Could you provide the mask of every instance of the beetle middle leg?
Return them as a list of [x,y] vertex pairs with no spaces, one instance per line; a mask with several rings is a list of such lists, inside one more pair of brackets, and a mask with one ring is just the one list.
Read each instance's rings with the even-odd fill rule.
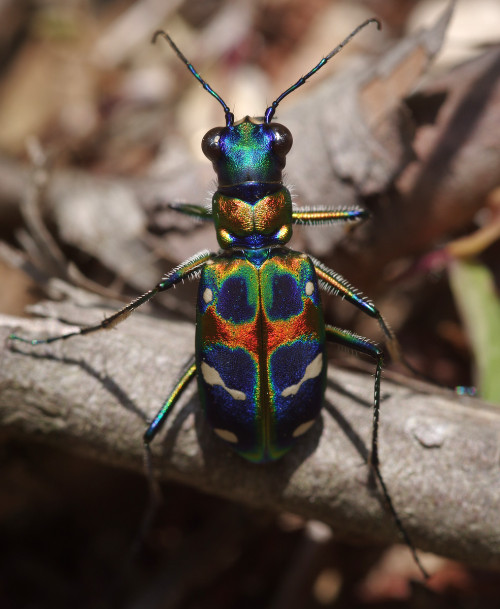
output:
[[[326,266],[317,260],[311,257],[320,283],[320,287],[326,291],[340,296],[358,308],[365,314],[377,320],[386,340],[386,345],[392,359],[403,362],[408,365],[402,355],[399,343],[395,335],[388,325],[375,305],[358,290],[351,285],[348,281],[339,274]],[[413,372],[412,366],[407,367]]]
[[113,328],[126,319],[137,309],[144,304],[148,302],[158,294],[169,289],[184,280],[196,276],[203,266],[214,257],[208,250],[203,250],[185,261],[171,271],[153,288],[131,302],[115,313],[105,318],[100,322],[94,325],[86,326],[72,332],[42,339],[27,339],[14,334],[9,337],[11,340],[15,340],[33,345],[48,344],[58,341],[68,339],[74,336],[85,335],[97,332],[103,330],[108,330]]

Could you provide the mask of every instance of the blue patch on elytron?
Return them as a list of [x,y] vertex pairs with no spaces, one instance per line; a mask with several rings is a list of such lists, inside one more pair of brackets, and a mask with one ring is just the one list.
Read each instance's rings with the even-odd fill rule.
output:
[[247,280],[242,277],[228,277],[223,283],[220,289],[218,296],[216,309],[218,314],[224,319],[236,323],[241,323],[251,321],[255,315],[255,307],[248,302],[248,291]]
[[223,345],[214,345],[203,350],[202,359],[197,363],[199,386],[206,417],[212,427],[216,430],[230,433],[234,439],[232,442],[235,449],[246,451],[254,449],[259,440],[258,414],[257,410],[259,405],[258,394],[259,388],[256,362],[244,349],[230,349]]
[[322,344],[297,342],[291,345],[285,345],[281,347],[271,356],[270,368],[274,389],[273,439],[277,446],[289,446],[301,425],[315,420],[320,413],[326,378],[326,370]]
[[285,275],[275,275],[272,280],[272,303],[267,312],[270,320],[285,320],[302,312],[303,308],[303,303],[296,280],[293,276],[287,274]]
[[315,362],[317,357],[323,353],[323,345],[315,341],[298,340],[290,344],[286,344],[277,348],[270,358],[270,377],[275,397],[278,417],[280,409],[293,401],[300,407],[301,398],[307,391],[309,387],[321,385],[318,381],[322,379],[325,373],[325,369],[323,359],[320,367],[306,369]]
[[[199,375],[208,396],[217,396],[217,409],[224,416],[232,416],[236,414],[247,421],[254,418],[254,404],[255,393],[258,388],[257,368],[254,360],[248,352],[240,348],[232,349],[222,344],[209,346],[202,349],[202,359],[198,363]],[[204,369],[203,364],[209,366],[211,370]]]

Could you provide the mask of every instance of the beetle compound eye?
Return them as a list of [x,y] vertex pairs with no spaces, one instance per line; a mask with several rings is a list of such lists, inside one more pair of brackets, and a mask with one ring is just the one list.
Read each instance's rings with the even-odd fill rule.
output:
[[220,155],[220,146],[219,146],[222,128],[218,127],[210,130],[206,133],[202,140],[202,145],[201,143],[202,150],[205,156],[212,161],[217,160]]
[[293,142],[293,138],[291,132],[285,126],[278,123],[274,123],[271,125],[274,136],[273,146],[273,150],[280,156],[284,156],[288,153],[292,146]]

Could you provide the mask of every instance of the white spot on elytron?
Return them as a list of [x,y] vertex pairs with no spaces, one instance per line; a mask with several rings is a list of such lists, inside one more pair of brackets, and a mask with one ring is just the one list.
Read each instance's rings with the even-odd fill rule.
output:
[[246,396],[244,392],[234,389],[228,388],[225,384],[217,370],[204,362],[202,362],[201,367],[201,371],[204,379],[208,384],[213,386],[218,385],[222,386],[235,400],[245,400]]
[[211,302],[213,298],[213,294],[211,289],[210,288],[206,288],[203,293],[203,299],[206,304],[210,303]]
[[312,295],[314,291],[314,284],[310,281],[308,282],[307,282],[305,287],[305,291],[308,296]]
[[306,368],[303,378],[297,384],[289,386],[283,390],[281,395],[284,397],[291,395],[295,395],[306,380],[314,378],[320,375],[322,370],[323,358],[321,353],[316,356],[316,357]]
[[232,443],[237,443],[238,439],[236,435],[232,432],[231,431],[222,429],[214,428],[214,432],[221,438],[226,441]]
[[297,427],[291,435],[295,438],[300,436],[307,432],[312,426],[315,422],[315,418],[302,424]]

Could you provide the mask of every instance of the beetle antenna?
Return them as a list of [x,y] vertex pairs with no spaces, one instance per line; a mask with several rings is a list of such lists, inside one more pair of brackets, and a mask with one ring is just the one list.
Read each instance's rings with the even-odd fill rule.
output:
[[329,60],[343,49],[350,41],[353,38],[364,28],[371,23],[376,23],[379,31],[381,28],[381,24],[379,20],[375,18],[369,18],[357,27],[339,44],[312,69],[304,76],[280,95],[267,109],[265,113],[265,123],[269,123],[272,119],[279,104],[285,97],[300,87],[313,75],[326,64]]
[[180,50],[169,35],[169,34],[162,30],[158,30],[154,34],[151,42],[154,44],[159,36],[165,38],[176,54],[186,66],[193,75],[200,83],[206,91],[212,95],[222,106],[225,112],[226,126],[230,126],[234,124],[234,116],[227,105],[223,100],[200,75]]

